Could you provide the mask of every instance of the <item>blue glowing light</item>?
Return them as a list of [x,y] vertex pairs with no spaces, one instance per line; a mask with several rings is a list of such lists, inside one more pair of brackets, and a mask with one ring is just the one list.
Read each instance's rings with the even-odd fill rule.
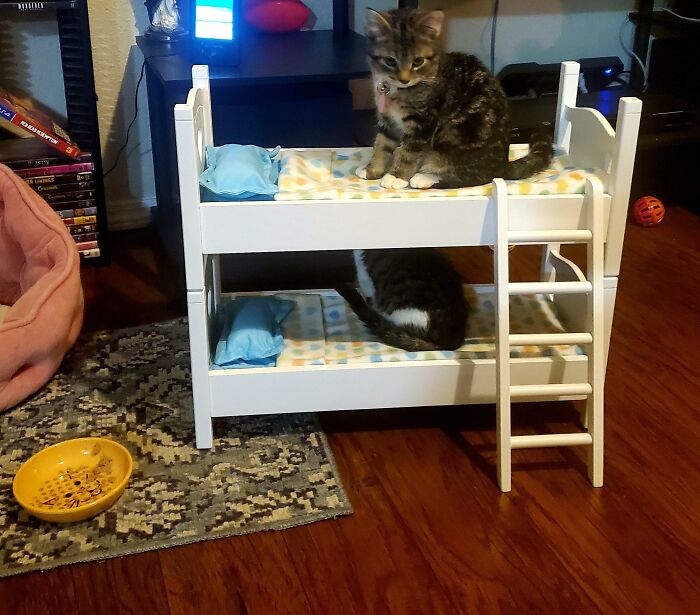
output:
[[606,68],[604,72],[605,75],[611,75],[613,71],[613,69],[611,68]]

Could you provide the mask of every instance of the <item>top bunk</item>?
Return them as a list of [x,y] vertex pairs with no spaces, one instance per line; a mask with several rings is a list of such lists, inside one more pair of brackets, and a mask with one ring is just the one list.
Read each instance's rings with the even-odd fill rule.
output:
[[[505,190],[495,190],[498,179],[491,185],[452,190],[385,190],[374,181],[356,179],[354,171],[369,156],[369,149],[290,149],[279,152],[282,168],[277,196],[228,201],[212,200],[200,192],[199,178],[206,165],[206,147],[214,144],[208,70],[207,66],[193,65],[193,85],[186,102],[175,106],[176,133],[184,236],[191,234],[201,253],[206,254],[419,247],[482,246],[496,244],[495,212],[497,195],[506,195],[511,229],[515,232],[534,233],[585,230],[584,200],[586,191],[601,191],[607,239],[621,246],[642,101],[635,98],[621,98],[616,132],[597,110],[576,107],[579,67],[575,62],[562,63],[555,133],[555,157],[552,168],[528,180],[506,183]],[[527,146],[512,146],[511,159],[526,154]]]

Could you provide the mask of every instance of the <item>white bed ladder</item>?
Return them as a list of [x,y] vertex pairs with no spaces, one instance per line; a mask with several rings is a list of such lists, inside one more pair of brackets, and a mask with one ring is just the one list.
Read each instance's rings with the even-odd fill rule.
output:
[[[584,209],[587,222],[585,230],[535,231],[512,232],[509,228],[508,194],[505,180],[494,179],[494,189],[497,242],[494,251],[494,263],[496,298],[496,383],[497,405],[497,461],[499,486],[504,493],[511,490],[511,449],[583,445],[588,446],[588,474],[593,486],[600,487],[603,482],[603,402],[605,369],[604,284],[604,228],[603,185],[597,178],[587,179],[584,200]],[[511,334],[509,322],[509,295],[537,293],[551,294],[568,293],[588,293],[587,331],[572,333],[536,334]],[[510,385],[510,348],[514,346],[531,345],[579,344],[587,346],[588,381],[581,383],[560,383],[525,385]],[[578,281],[553,281],[518,283],[509,283],[508,244],[545,244],[567,243],[587,243],[587,275]],[[586,396],[586,403],[584,423],[587,430],[577,433],[511,436],[511,402],[514,398],[525,399],[558,399]]]

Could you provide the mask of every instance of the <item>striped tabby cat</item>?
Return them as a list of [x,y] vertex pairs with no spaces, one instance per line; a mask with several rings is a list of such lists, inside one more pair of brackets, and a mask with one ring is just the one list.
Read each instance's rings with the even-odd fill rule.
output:
[[443,53],[439,42],[444,16],[443,12],[401,9],[381,13],[370,9],[368,13],[367,35],[369,46],[369,60],[376,91],[375,96],[378,113],[378,131],[371,159],[366,168],[358,169],[357,175],[366,179],[381,179],[382,186],[389,188],[461,187],[485,184],[497,177],[520,180],[548,167],[552,155],[552,141],[549,132],[544,130],[533,137],[528,155],[514,162],[508,162],[511,123],[507,99],[498,81],[475,56],[458,53]]

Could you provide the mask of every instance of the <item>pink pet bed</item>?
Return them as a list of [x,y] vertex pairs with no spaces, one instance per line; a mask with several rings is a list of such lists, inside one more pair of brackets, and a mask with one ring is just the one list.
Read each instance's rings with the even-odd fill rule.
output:
[[0,304],[10,308],[0,309],[0,410],[12,407],[43,386],[54,374],[67,350],[73,345],[79,333],[83,315],[83,298],[80,276],[79,256],[75,244],[65,226],[53,210],[19,178],[6,167],[0,164]]

